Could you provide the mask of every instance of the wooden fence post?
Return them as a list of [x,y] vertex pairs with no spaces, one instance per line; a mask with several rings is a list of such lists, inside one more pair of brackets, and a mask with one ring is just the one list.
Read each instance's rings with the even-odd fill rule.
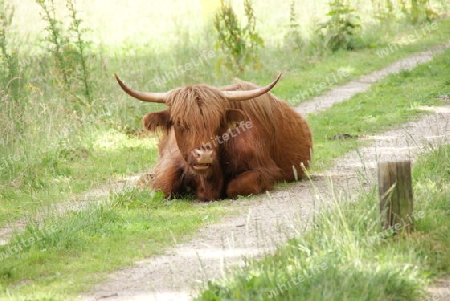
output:
[[384,230],[392,230],[397,233],[404,231],[408,235],[413,229],[413,195],[411,169],[411,161],[400,161],[398,162],[378,162],[378,178],[380,202],[381,222]]

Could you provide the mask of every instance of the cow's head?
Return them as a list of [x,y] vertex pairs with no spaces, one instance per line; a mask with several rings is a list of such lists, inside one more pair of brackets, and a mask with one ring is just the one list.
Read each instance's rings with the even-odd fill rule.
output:
[[219,164],[217,158],[221,143],[224,143],[223,135],[228,131],[231,125],[235,125],[247,120],[247,115],[241,110],[229,108],[229,101],[245,101],[262,95],[272,89],[278,81],[282,73],[269,85],[252,90],[240,91],[223,91],[216,88],[204,85],[187,86],[162,93],[140,92],[128,87],[115,75],[120,86],[129,95],[142,101],[164,103],[169,107],[164,111],[148,113],[143,118],[143,128],[153,131],[160,128],[168,132],[173,128],[177,143],[183,157],[195,174],[205,174],[211,171],[215,165]]

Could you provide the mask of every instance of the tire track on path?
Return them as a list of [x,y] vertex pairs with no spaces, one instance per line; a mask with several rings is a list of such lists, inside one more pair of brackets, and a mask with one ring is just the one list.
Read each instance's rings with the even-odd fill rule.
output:
[[0,246],[8,244],[10,239],[15,232],[23,232],[28,223],[42,220],[46,216],[53,214],[62,215],[67,212],[72,211],[79,211],[96,202],[99,198],[108,197],[113,192],[117,193],[136,183],[140,176],[140,175],[134,175],[120,179],[110,180],[108,184],[102,186],[71,197],[66,201],[59,203],[49,204],[48,206],[39,209],[37,214],[33,216],[27,216],[8,224],[4,227],[0,229]]
[[419,65],[431,61],[434,56],[444,51],[445,49],[450,48],[450,43],[446,43],[427,51],[418,52],[406,58],[399,60],[384,68],[370,73],[333,89],[320,96],[311,99],[298,105],[295,109],[302,114],[308,114],[321,112],[329,108],[334,104],[344,101],[352,97],[353,95],[367,91],[373,84],[388,76],[388,75],[398,73],[405,70],[410,70]]

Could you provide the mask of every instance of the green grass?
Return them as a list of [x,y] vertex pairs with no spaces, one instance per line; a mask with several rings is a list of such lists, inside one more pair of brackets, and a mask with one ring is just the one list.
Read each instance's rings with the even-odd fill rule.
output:
[[[150,169],[157,160],[156,139],[139,139],[135,137],[129,137],[119,132],[112,130],[108,132],[103,132],[94,138],[90,146],[73,148],[67,147],[56,148],[42,154],[40,158],[31,164],[27,161],[21,173],[17,173],[11,182],[6,182],[0,192],[0,198],[2,202],[0,209],[0,227],[19,218],[32,218],[42,208],[46,208],[51,204],[67,201],[70,197],[75,198],[82,192],[95,187],[110,180],[119,179],[127,175],[134,174]],[[15,167],[20,170],[22,168],[17,166],[20,162],[16,162]]]
[[324,93],[333,86],[344,83],[368,73],[385,67],[390,64],[415,52],[423,51],[439,43],[447,42],[450,31],[450,19],[437,24],[437,30],[432,30],[429,35],[424,35],[413,43],[402,46],[396,50],[390,51],[388,55],[380,57],[379,52],[386,48],[389,49],[389,44],[398,45],[403,45],[398,42],[398,38],[408,36],[414,33],[416,29],[409,29],[386,43],[381,43],[374,48],[366,48],[353,52],[339,52],[331,56],[319,59],[318,61],[312,60],[304,62],[298,66],[295,65],[278,69],[281,71],[288,70],[273,91],[280,97],[286,100],[292,105],[296,105],[310,98]]
[[[277,96],[287,101],[292,105],[296,105],[310,98],[324,93],[333,87],[387,66],[392,63],[413,53],[426,50],[447,41],[450,33],[450,19],[437,22],[437,29],[403,46],[383,57],[379,57],[379,52],[391,44],[398,45],[398,39],[413,34],[418,29],[409,27],[403,28],[401,33],[391,33],[388,38],[371,47],[362,49],[352,52],[341,51],[331,55],[316,53],[312,55],[306,55],[301,52],[294,52],[288,48],[268,47],[262,50],[260,54],[263,65],[262,70],[248,70],[244,73],[231,75],[224,73],[219,75],[215,73],[215,57],[205,61],[193,72],[182,73],[178,76],[171,79],[161,85],[155,85],[154,78],[164,78],[165,72],[176,72],[178,63],[182,65],[191,61],[191,57],[195,57],[204,52],[215,51],[211,45],[196,47],[192,45],[177,45],[179,53],[172,54],[176,63],[167,62],[167,58],[144,49],[136,56],[127,57],[125,61],[112,59],[108,66],[112,73],[117,72],[132,86],[144,90],[167,91],[181,85],[204,83],[212,85],[221,85],[228,84],[236,77],[263,85],[273,80],[279,72],[283,72],[282,80],[272,90]],[[131,76],[126,73],[127,68],[124,64],[131,65],[148,64],[148,68],[137,68],[140,74]],[[115,83],[104,78],[107,83],[106,90],[112,92],[115,88]],[[135,127],[135,121],[118,116],[125,123]],[[127,98],[120,95],[119,98],[125,102]],[[129,109],[135,108],[130,104]]]
[[450,193],[449,180],[450,160],[450,146],[442,146],[421,157],[413,167],[415,230],[410,236],[393,236],[388,232],[380,231],[378,196],[375,189],[359,198],[357,202],[348,202],[345,198],[335,199],[331,209],[318,215],[308,231],[303,235],[291,240],[273,255],[268,255],[261,261],[249,260],[244,268],[238,269],[222,281],[209,282],[196,300],[325,300],[424,300],[426,287],[432,277],[450,272],[450,226],[447,221],[450,211],[448,200]]
[[122,192],[113,194],[108,198],[102,198],[81,211],[69,212],[61,216],[53,214],[38,223],[29,223],[24,233],[17,233],[8,245],[0,247],[0,299],[10,295],[18,297],[25,296],[30,300],[46,300],[41,296],[42,292],[50,293],[54,300],[66,299],[102,280],[107,273],[122,267],[131,265],[138,259],[159,254],[164,249],[173,244],[185,241],[196,229],[232,212],[222,203],[210,203],[204,206],[198,206],[187,200],[165,200],[161,194],[148,190],[129,188]]

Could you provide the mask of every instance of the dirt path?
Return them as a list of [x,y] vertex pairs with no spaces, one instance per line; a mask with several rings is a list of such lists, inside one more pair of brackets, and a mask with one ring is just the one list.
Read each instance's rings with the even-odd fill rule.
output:
[[323,95],[302,103],[296,107],[296,110],[302,114],[317,113],[331,107],[333,104],[344,101],[358,93],[362,93],[368,90],[372,84],[373,84],[384,78],[390,74],[397,73],[404,70],[409,70],[420,64],[430,61],[436,54],[440,53],[445,49],[450,47],[450,43],[446,43],[428,51],[418,52],[413,55],[395,62],[387,67],[373,72],[363,76],[358,79],[330,90]]
[[433,284],[428,290],[430,294],[430,296],[428,300],[443,301],[450,301],[450,276],[445,277],[447,278],[441,279],[440,279]]
[[[246,256],[257,256],[273,251],[276,246],[285,242],[287,238],[301,233],[320,204],[328,202],[332,199],[347,201],[357,197],[358,193],[365,191],[375,185],[376,163],[382,160],[415,159],[417,155],[431,149],[433,145],[450,143],[450,106],[436,108],[429,108],[432,112],[428,115],[398,128],[373,137],[367,137],[371,142],[369,146],[350,153],[336,161],[333,167],[321,175],[315,175],[312,181],[303,181],[251,199],[234,201],[233,205],[239,207],[243,213],[239,216],[225,219],[221,223],[209,225],[198,232],[190,242],[178,245],[166,251],[164,255],[150,258],[137,262],[134,267],[127,268],[113,273],[108,281],[97,285],[89,296],[83,296],[85,300],[103,300],[107,295],[109,300],[188,300],[205,281],[219,278],[224,276],[230,265],[243,263]],[[355,94],[367,90],[371,84],[391,73],[412,68],[418,64],[430,60],[435,52],[421,52],[379,71],[372,73],[329,92],[297,107],[301,113],[312,113],[324,110],[337,102],[346,100]]]

